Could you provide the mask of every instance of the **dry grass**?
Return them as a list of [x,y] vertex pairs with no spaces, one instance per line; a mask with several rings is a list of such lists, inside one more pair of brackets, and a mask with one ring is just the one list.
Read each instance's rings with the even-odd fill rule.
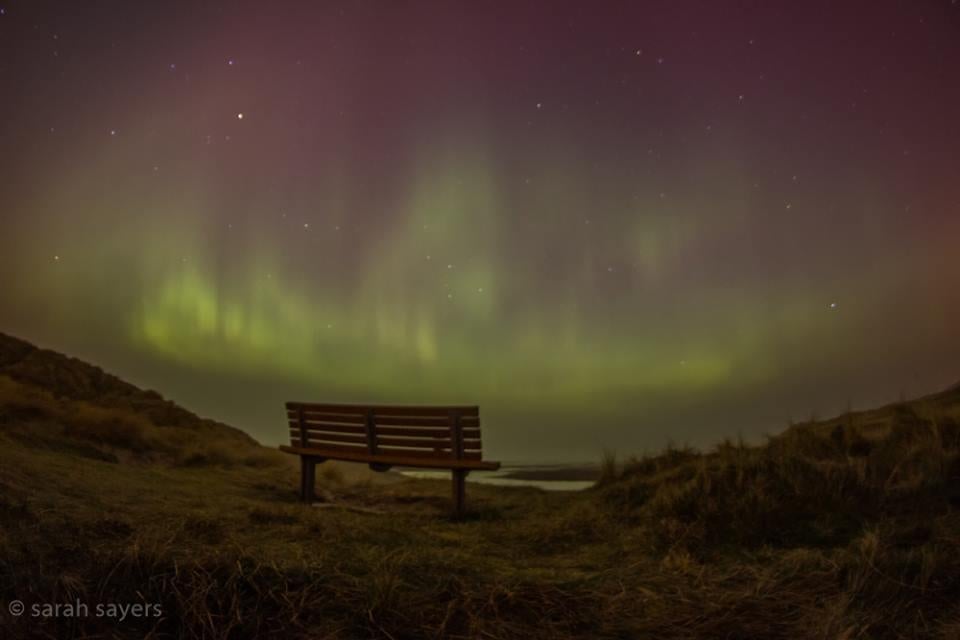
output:
[[[12,638],[516,638],[841,638],[959,638],[960,632],[960,404],[953,395],[795,427],[759,446],[727,441],[705,454],[682,446],[641,458],[605,457],[603,478],[594,489],[576,495],[470,485],[471,517],[457,522],[448,517],[448,483],[408,479],[391,485],[352,484],[334,467],[320,467],[319,488],[329,502],[377,510],[316,509],[296,503],[297,472],[292,464],[238,436],[191,422],[177,409],[138,413],[129,400],[103,407],[86,396],[57,396],[0,375],[0,617],[0,636]],[[159,603],[163,616],[118,620],[99,618],[11,619],[5,604],[16,597],[26,602]]]
[[131,408],[104,406],[87,401],[55,396],[47,390],[18,382],[0,374],[0,423],[10,437],[24,444],[57,450],[65,447],[75,453],[109,461],[163,462],[187,466],[262,466],[284,463],[279,453],[265,449],[238,432],[204,429],[199,419],[171,424],[157,423],[144,414]]

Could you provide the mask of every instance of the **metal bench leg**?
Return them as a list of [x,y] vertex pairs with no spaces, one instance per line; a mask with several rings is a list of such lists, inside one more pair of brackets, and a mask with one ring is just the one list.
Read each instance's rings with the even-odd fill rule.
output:
[[462,516],[465,508],[465,480],[468,470],[456,469],[452,470],[453,490],[454,515],[458,517]]
[[301,455],[301,478],[300,497],[302,502],[313,502],[315,497],[315,473],[317,460],[310,456]]

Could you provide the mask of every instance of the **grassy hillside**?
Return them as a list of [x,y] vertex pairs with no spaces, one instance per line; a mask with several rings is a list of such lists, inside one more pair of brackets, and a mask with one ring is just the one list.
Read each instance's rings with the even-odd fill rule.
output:
[[[0,341],[0,637],[187,638],[960,638],[960,390],[816,424],[797,425],[760,447],[727,442],[706,453],[674,448],[654,457],[607,461],[605,477],[595,488],[575,495],[470,485],[471,517],[459,522],[448,519],[448,482],[402,479],[384,484],[344,477],[338,467],[320,466],[321,509],[296,503],[297,474],[290,461],[228,427],[195,417],[151,392],[143,392],[87,365],[5,338]],[[15,598],[27,603],[146,603],[160,605],[160,617],[13,618],[6,605]]]

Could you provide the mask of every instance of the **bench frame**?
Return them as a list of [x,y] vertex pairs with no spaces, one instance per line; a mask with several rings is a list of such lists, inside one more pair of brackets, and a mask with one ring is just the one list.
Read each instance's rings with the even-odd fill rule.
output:
[[[479,444],[473,445],[476,449],[469,458],[466,453],[462,419],[464,413],[476,422],[475,430],[479,441],[479,407],[403,406],[322,404],[287,402],[286,406],[291,432],[291,446],[279,446],[281,451],[299,456],[301,469],[300,488],[300,500],[311,503],[315,498],[316,465],[327,460],[367,463],[372,471],[385,472],[395,466],[437,469],[450,469],[452,477],[452,496],[455,516],[462,516],[465,508],[465,480],[471,470],[498,470],[501,463],[480,460]],[[383,418],[391,424],[415,424],[419,421],[441,429],[449,428],[449,441],[437,435],[436,454],[426,454],[411,447],[412,454],[395,448],[388,452],[379,450],[377,415],[390,413],[403,414],[405,418]],[[320,444],[311,444],[304,410],[349,414],[351,421],[363,416],[363,435],[354,437],[352,441],[363,439],[366,451],[359,446],[349,448]],[[360,424],[354,424],[355,429],[359,430]]]

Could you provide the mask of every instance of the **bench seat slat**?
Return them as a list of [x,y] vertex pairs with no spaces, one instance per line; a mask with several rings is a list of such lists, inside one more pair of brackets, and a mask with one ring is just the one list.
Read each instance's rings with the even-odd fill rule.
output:
[[[444,450],[449,452],[453,446],[449,439],[397,438],[377,436],[377,446],[384,447],[402,447],[412,449],[422,449],[427,451]],[[307,440],[314,442],[341,442],[366,446],[367,440],[366,436],[337,433],[324,433],[316,431],[307,431]],[[463,448],[468,451],[480,451],[482,442],[477,437],[463,440]],[[298,440],[300,436],[300,430],[290,429],[290,440]]]
[[[378,452],[419,457],[429,457],[444,460],[454,459],[450,445],[432,449],[391,445],[389,446],[378,446]],[[370,454],[365,444],[323,440],[308,437],[306,445],[311,448],[319,448],[340,451],[352,451]],[[464,459],[481,459],[480,449],[464,450]],[[298,446],[302,444],[298,438],[292,437],[291,442]]]
[[[398,438],[378,438],[378,448],[401,448],[405,450],[427,452],[425,453],[443,452],[438,455],[451,456],[452,446],[450,442],[440,440],[425,444]],[[338,434],[322,435],[307,433],[307,442],[312,446],[324,446],[328,444],[339,445],[343,444],[355,445],[360,449],[366,449],[366,441],[365,437],[347,436]],[[481,444],[479,440],[465,441],[465,451],[476,452],[481,451]],[[291,431],[291,442],[299,442],[299,434]]]
[[285,452],[303,456],[311,456],[330,459],[397,466],[445,469],[488,470],[498,470],[501,463],[480,460],[479,455],[475,458],[468,458],[460,459],[417,456],[409,456],[402,452],[398,453],[380,453],[373,455],[359,449],[351,450],[349,448],[335,449],[327,447],[304,447],[281,445],[280,450]]

